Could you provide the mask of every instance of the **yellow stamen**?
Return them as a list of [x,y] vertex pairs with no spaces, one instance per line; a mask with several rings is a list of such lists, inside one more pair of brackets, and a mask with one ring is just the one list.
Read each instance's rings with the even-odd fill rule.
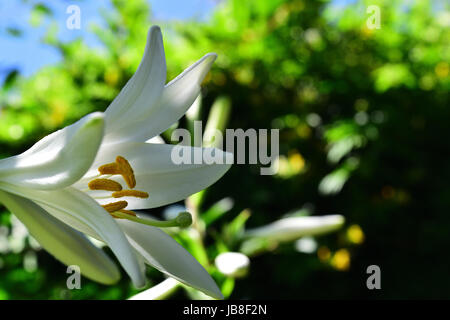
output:
[[[101,175],[115,175],[120,174],[123,178],[130,189],[133,189],[136,185],[136,181],[133,169],[128,161],[123,156],[117,156],[115,162],[106,164],[99,167],[98,170]],[[121,184],[113,180],[104,178],[97,178],[88,183],[89,190],[102,190],[113,191],[112,197],[116,198],[127,197],[148,198],[149,194],[146,192],[135,190],[122,190]],[[107,204],[101,206],[113,217],[119,219],[128,219],[139,222],[143,219],[138,218],[134,212],[129,210],[125,210],[128,204],[127,201],[119,201]],[[144,222],[144,224],[149,224],[149,222]],[[171,226],[174,222],[170,222]],[[152,222],[152,225],[156,222]]]
[[136,182],[134,174],[134,172],[128,161],[124,158],[120,156],[116,156],[116,162],[118,165],[122,173],[122,175],[128,186],[128,187],[132,189],[136,186]]
[[[136,216],[136,213],[132,211],[123,209],[117,211],[119,211],[119,212],[127,214],[134,216]],[[114,216],[114,212],[110,214],[112,215],[112,216],[117,219],[124,219],[120,217],[119,217],[115,215]]]
[[125,197],[125,196],[141,198],[148,198],[149,196],[150,195],[146,192],[135,190],[123,190],[121,191],[113,192],[112,195],[112,197],[117,198]]
[[117,164],[118,163],[110,163],[100,166],[98,169],[99,173],[103,175],[106,174],[114,175],[115,174],[121,174],[121,173]]
[[136,185],[136,181],[132,167],[126,159],[120,156],[116,156],[116,162],[103,165],[98,168],[99,174],[120,174],[123,178],[127,184],[129,188],[133,189]]
[[88,185],[88,186],[90,190],[100,190],[115,191],[119,191],[123,190],[121,184],[115,181],[108,179],[93,179],[95,180],[90,181]]
[[125,208],[128,204],[126,201],[117,201],[119,202],[115,202],[104,205],[102,205],[103,208],[110,213],[112,213],[116,211],[119,211]]

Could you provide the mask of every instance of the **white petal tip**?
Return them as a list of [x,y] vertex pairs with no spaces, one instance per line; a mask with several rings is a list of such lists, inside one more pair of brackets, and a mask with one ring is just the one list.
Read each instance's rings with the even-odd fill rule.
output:
[[204,77],[208,73],[213,64],[217,58],[218,57],[216,53],[209,53],[207,54],[200,59],[201,63],[204,67],[204,74],[201,76]]
[[201,289],[197,289],[199,290],[204,294],[214,299],[219,300],[224,300],[224,297],[219,288],[215,284],[215,288],[205,289],[204,288],[200,290]]
[[331,215],[327,216],[324,216],[323,219],[324,223],[326,223],[330,225],[334,225],[339,226],[344,224],[345,222],[345,217],[341,215]]
[[136,289],[141,289],[145,287],[147,283],[145,282],[147,281],[133,281],[133,284]]
[[160,27],[157,25],[152,25],[150,28],[150,30],[155,29],[156,30],[160,30]]
[[161,33],[161,28],[159,27],[160,26],[155,25],[151,26],[148,33],[148,37],[150,38],[152,34]]
[[217,293],[215,295],[211,295],[211,297],[213,297],[215,299],[220,300],[224,300],[224,297],[221,292]]
[[94,112],[89,114],[85,117],[88,119],[104,118],[104,113],[102,112]]
[[95,112],[88,115],[84,118],[84,127],[91,126],[99,125],[103,124],[104,120],[104,114],[101,112]]
[[197,79],[197,84],[200,85],[207,74],[210,70],[213,64],[217,57],[217,53],[209,53],[205,55],[199,60],[188,68],[180,75],[181,77],[185,75],[188,71],[193,70],[198,74]]
[[205,59],[206,57],[214,62],[217,58],[218,57],[217,53],[212,52],[205,55]]

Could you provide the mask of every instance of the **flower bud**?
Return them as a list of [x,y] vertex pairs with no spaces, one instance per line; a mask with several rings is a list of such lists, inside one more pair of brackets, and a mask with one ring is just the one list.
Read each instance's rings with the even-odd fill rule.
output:
[[273,241],[282,242],[286,242],[293,241],[305,236],[314,236],[334,231],[340,228],[344,224],[345,220],[343,216],[339,215],[330,215],[326,216],[308,216],[283,218],[265,226],[245,231],[244,236],[248,238],[262,238]]
[[249,258],[245,255],[241,253],[235,252],[225,252],[216,257],[215,264],[218,269],[222,274],[235,278],[244,277],[247,273],[249,268],[250,262]]
[[189,227],[192,223],[192,217],[190,213],[188,212],[181,212],[176,218],[175,220],[180,228],[185,228]]

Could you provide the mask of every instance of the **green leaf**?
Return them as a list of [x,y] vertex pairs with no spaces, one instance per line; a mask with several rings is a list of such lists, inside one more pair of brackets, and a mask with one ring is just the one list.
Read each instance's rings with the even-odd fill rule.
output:
[[224,298],[228,298],[232,293],[234,289],[235,285],[235,281],[233,278],[227,277],[222,284],[221,289],[222,295],[223,293]]
[[232,209],[233,205],[233,200],[230,198],[224,198],[210,207],[205,213],[201,215],[202,220],[203,220],[207,227],[209,225],[221,217],[230,210]]
[[250,210],[246,209],[245,209],[228,224],[224,226],[223,235],[224,233],[224,239],[228,241],[229,242],[233,243],[239,239],[243,233],[244,231],[245,224],[248,219],[251,215],[251,214]]

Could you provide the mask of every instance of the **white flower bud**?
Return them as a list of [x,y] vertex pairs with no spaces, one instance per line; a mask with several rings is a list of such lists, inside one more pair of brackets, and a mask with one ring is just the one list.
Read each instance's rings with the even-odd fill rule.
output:
[[314,238],[310,237],[302,237],[302,238],[296,241],[295,244],[295,249],[299,252],[306,253],[310,254],[315,252],[317,249],[318,244],[317,243]]
[[242,277],[246,275],[250,264],[249,258],[245,255],[241,253],[235,252],[227,252],[223,253],[216,257],[215,264],[219,271],[225,275],[236,278]]
[[322,234],[337,230],[342,226],[345,221],[344,217],[340,215],[329,215],[327,216],[307,216],[283,218],[265,226],[249,230],[245,232],[245,237],[252,237],[263,238],[274,241],[283,242],[287,242],[296,240],[304,236],[313,236]]

